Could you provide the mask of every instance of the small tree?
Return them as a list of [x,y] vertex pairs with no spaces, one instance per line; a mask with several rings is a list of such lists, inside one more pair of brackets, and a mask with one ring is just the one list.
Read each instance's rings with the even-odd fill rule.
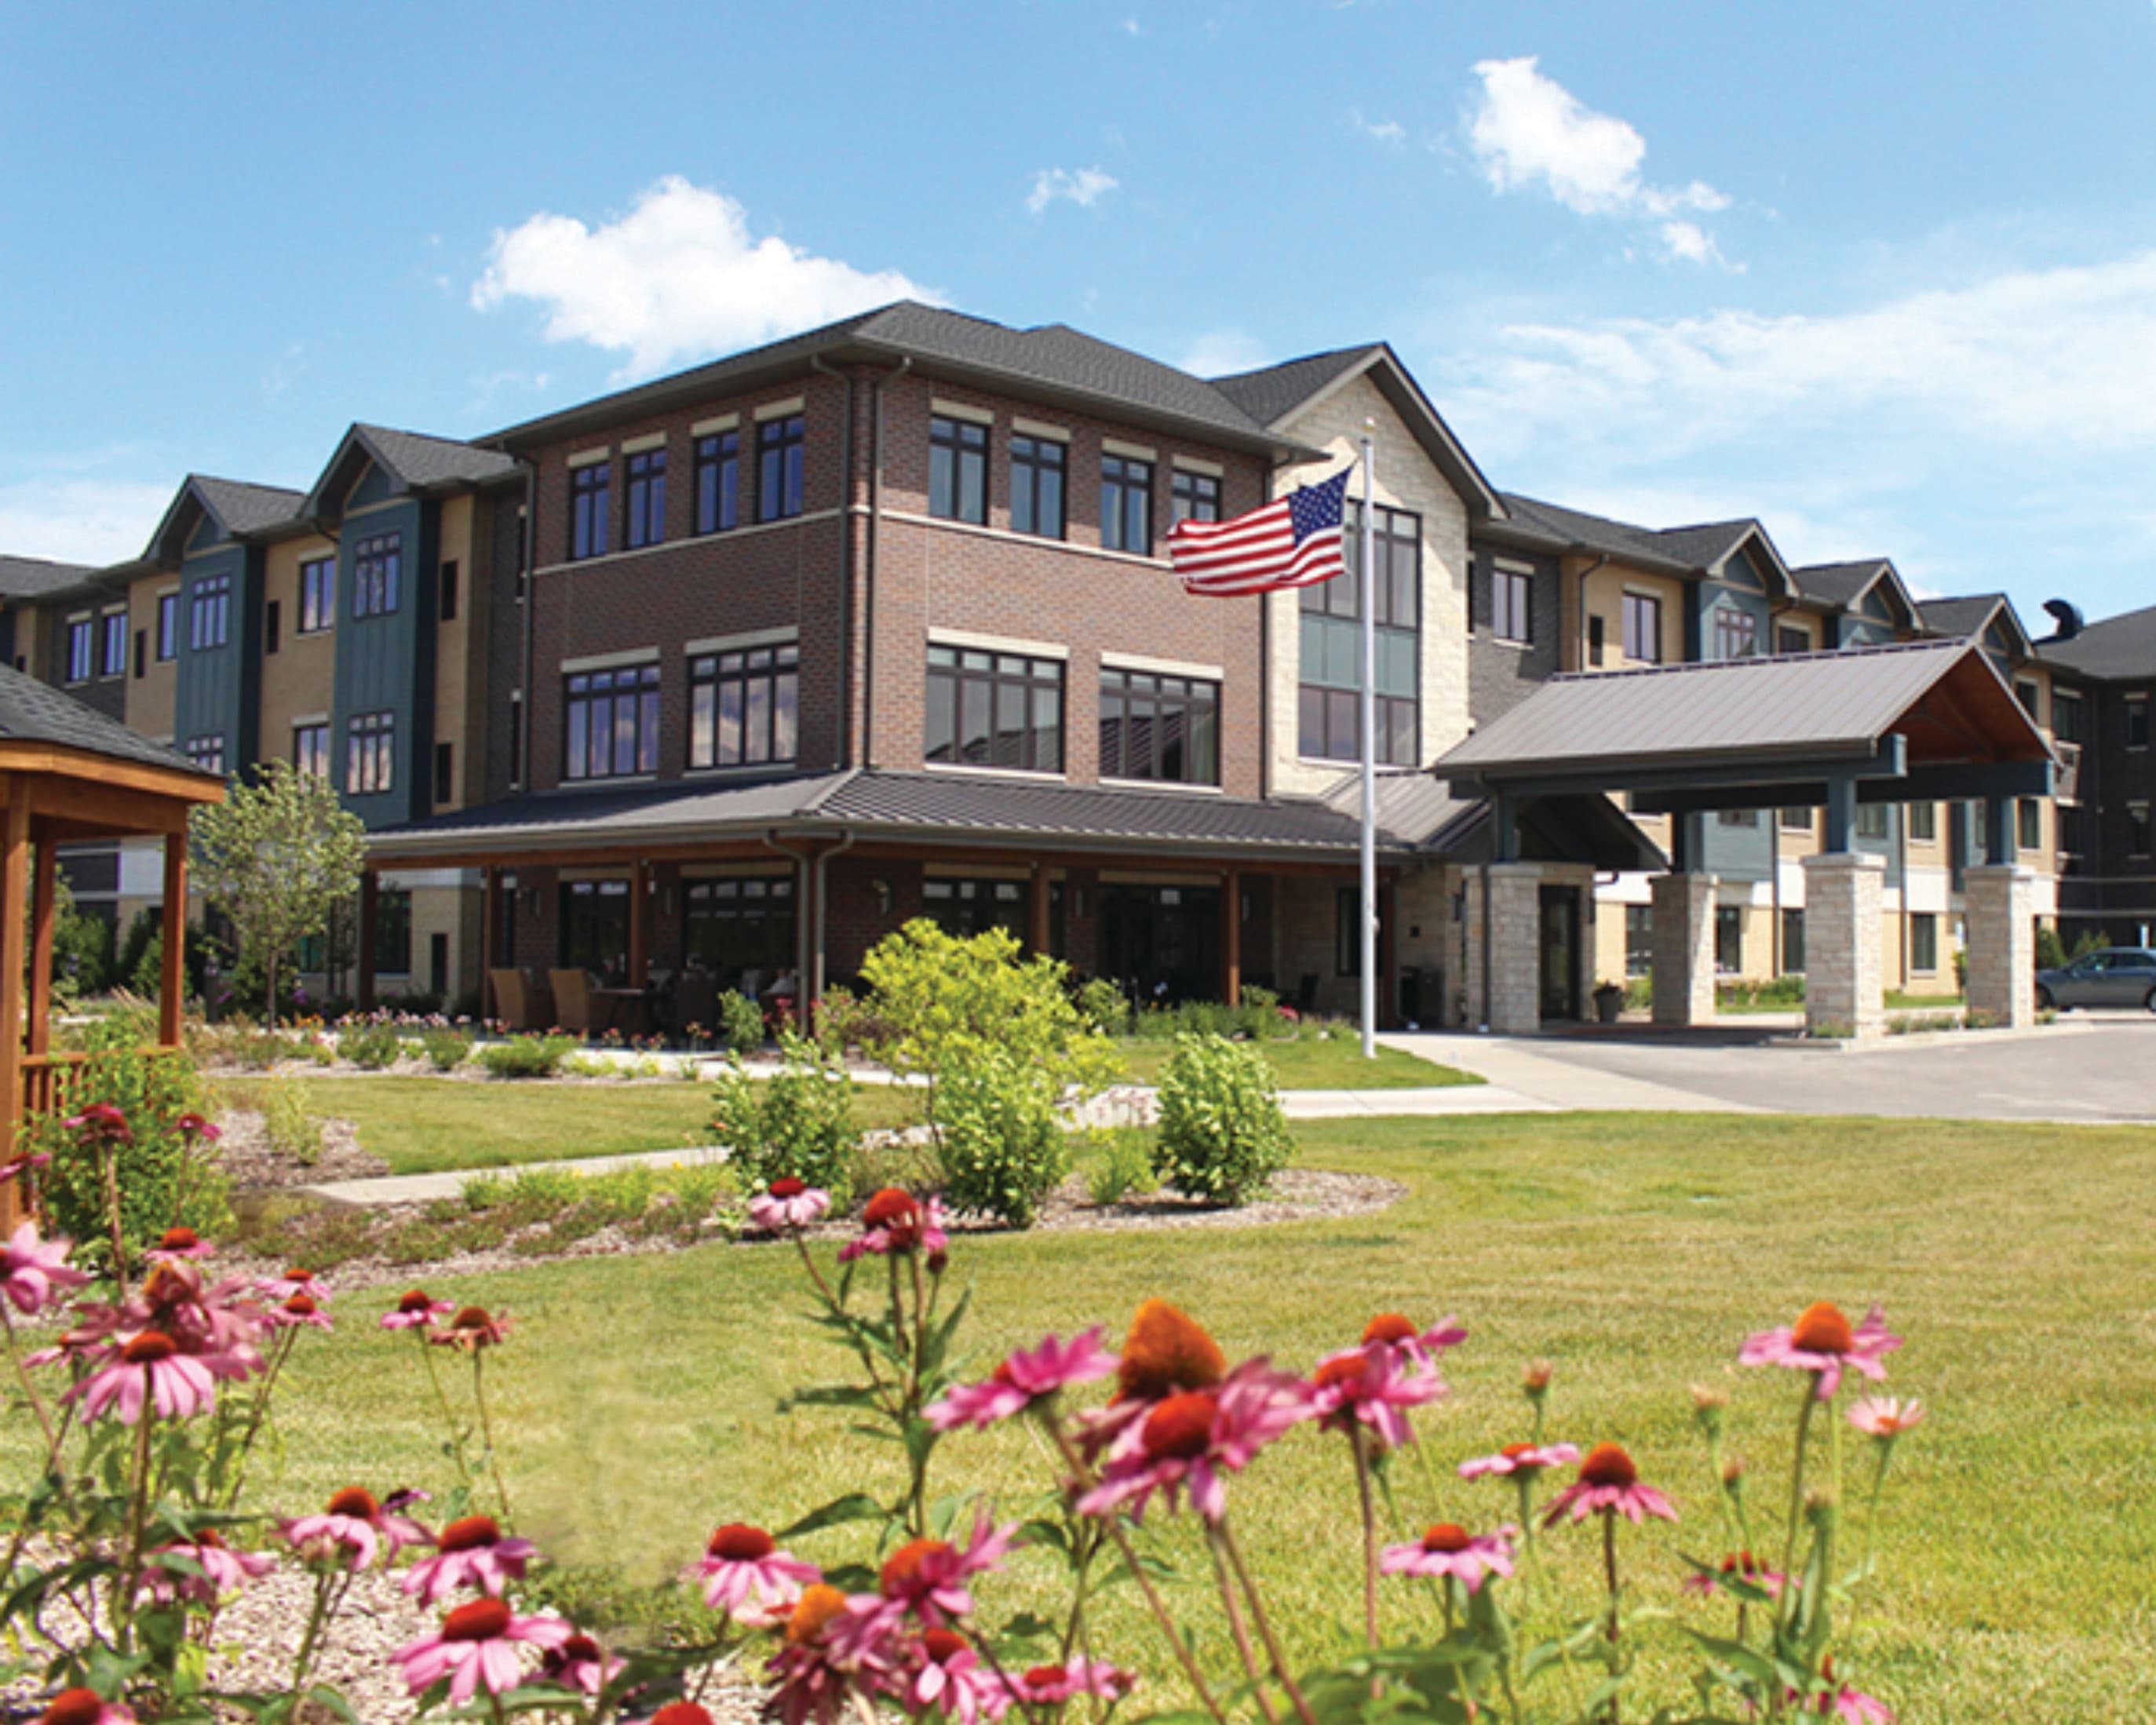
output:
[[334,910],[357,893],[365,853],[364,824],[342,808],[329,780],[277,761],[261,769],[253,782],[236,783],[223,805],[199,807],[192,816],[192,848],[196,876],[207,901],[229,920],[242,970],[264,978],[267,1019],[276,1019],[280,967],[306,937],[325,932]]

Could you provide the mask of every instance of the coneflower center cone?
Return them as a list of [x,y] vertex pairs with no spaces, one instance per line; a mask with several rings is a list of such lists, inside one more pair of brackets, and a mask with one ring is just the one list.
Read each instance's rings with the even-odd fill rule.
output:
[[121,1348],[120,1356],[125,1363],[149,1365],[171,1358],[177,1351],[176,1344],[170,1337],[156,1331],[146,1331],[131,1338]]
[[880,1589],[886,1597],[896,1595],[916,1579],[925,1562],[932,1556],[952,1553],[952,1548],[946,1542],[931,1538],[921,1538],[908,1542],[896,1549],[884,1564],[880,1573]]
[[356,1519],[372,1520],[380,1513],[380,1506],[373,1495],[363,1488],[354,1486],[341,1489],[329,1501],[326,1512]]
[[95,1725],[104,1712],[105,1702],[95,1692],[86,1688],[74,1688],[62,1692],[49,1705],[41,1717],[44,1725]]
[[967,1650],[968,1644],[963,1636],[949,1629],[938,1627],[927,1630],[922,1638],[923,1647],[929,1657],[939,1665]]
[[1853,1327],[1845,1315],[1831,1302],[1819,1301],[1803,1312],[1790,1332],[1793,1344],[1805,1352],[1845,1356],[1854,1346]]
[[438,1542],[439,1551],[449,1553],[472,1550],[492,1546],[500,1543],[501,1536],[498,1523],[491,1517],[475,1515],[454,1521],[443,1529]]
[[1170,1395],[1147,1415],[1142,1431],[1142,1444],[1147,1456],[1154,1460],[1193,1460],[1204,1454],[1209,1445],[1214,1421],[1218,1410],[1218,1399],[1209,1393],[1197,1391]]
[[783,1635],[788,1645],[801,1645],[815,1642],[832,1620],[844,1614],[847,1608],[846,1596],[837,1589],[819,1582],[805,1587],[787,1623]]
[[1203,1327],[1183,1312],[1163,1300],[1149,1299],[1140,1306],[1125,1342],[1118,1371],[1118,1389],[1123,1399],[1154,1400],[1174,1392],[1204,1389],[1219,1383],[1227,1371],[1224,1353]]
[[1466,1550],[1471,1543],[1471,1538],[1465,1529],[1457,1524],[1442,1523],[1435,1525],[1427,1529],[1421,1541],[1422,1549],[1435,1553],[1453,1553]]
[[1363,1335],[1363,1342],[1367,1344],[1380,1342],[1397,1343],[1414,1339],[1419,1333],[1414,1323],[1404,1315],[1393,1312],[1379,1314],[1370,1321]]
[[1579,1479],[1583,1483],[1597,1486],[1626,1488],[1637,1483],[1637,1469],[1627,1452],[1619,1445],[1606,1442],[1592,1449],[1580,1466]]
[[726,1524],[715,1530],[707,1544],[707,1556],[726,1562],[757,1562],[770,1556],[775,1549],[775,1542],[767,1531],[745,1524]]
[[512,1620],[510,1606],[500,1599],[483,1598],[459,1606],[449,1613],[444,1621],[440,1637],[445,1640],[475,1641],[495,1639],[506,1633]]

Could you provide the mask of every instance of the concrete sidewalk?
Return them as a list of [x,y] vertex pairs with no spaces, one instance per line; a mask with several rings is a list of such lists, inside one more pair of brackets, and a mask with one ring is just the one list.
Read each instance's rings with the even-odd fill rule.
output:
[[1769,1111],[1700,1091],[1627,1076],[1565,1058],[1566,1045],[1558,1040],[1465,1034],[1402,1033],[1382,1034],[1381,1042],[1431,1061],[1471,1072],[1486,1080],[1488,1086],[1546,1110],[1758,1113]]

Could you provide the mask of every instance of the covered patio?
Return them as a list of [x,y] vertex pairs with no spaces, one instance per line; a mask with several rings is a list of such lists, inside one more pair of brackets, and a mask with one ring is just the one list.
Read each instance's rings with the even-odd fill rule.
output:
[[[1632,813],[1672,816],[1671,866],[1652,880],[1654,1017],[1658,1024],[1689,1025],[1712,1019],[1715,1005],[1715,877],[1704,870],[1703,817],[1717,811],[1820,806],[1826,814],[1822,851],[1804,859],[1807,912],[1806,1024],[1813,1034],[1870,1037],[1885,1030],[1881,927],[1885,862],[1856,845],[1859,807],[1870,803],[1978,803],[1987,808],[1987,856],[1965,870],[1969,1007],[2003,1025],[2026,1025],[2034,1018],[2034,875],[2015,865],[2013,801],[2051,794],[2056,762],[2045,737],[1979,645],[1961,640],[1559,676],[1440,759],[1432,770],[1459,794],[1488,798],[1496,816],[1492,962],[1500,978],[1532,973],[1537,958],[1530,915],[1542,870],[1522,855],[1520,839],[1538,803],[1588,793],[1626,793]],[[1498,983],[1491,1027],[1512,1032],[1535,1029],[1522,990]]]
[[[78,841],[152,834],[163,842],[162,915],[167,929],[184,928],[187,916],[187,819],[194,806],[223,800],[223,782],[121,724],[9,667],[0,666],[0,799],[5,804],[5,845],[0,848],[0,1166],[13,1161],[23,1121],[67,1109],[69,1076],[82,1057],[52,1050],[54,942],[58,905],[57,846]],[[157,1049],[176,1052],[181,1045],[185,942],[170,939],[164,945],[158,1003]],[[0,1182],[0,1229],[18,1220],[17,1182]]]

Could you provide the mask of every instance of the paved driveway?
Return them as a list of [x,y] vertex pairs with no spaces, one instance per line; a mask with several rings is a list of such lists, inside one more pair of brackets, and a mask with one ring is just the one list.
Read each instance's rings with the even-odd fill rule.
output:
[[1387,1037],[1427,1057],[1465,1068],[1537,1101],[1564,1107],[1723,1106],[1748,1111],[2082,1122],[2156,1123],[2156,1016],[2145,1013],[2070,1014],[2056,1025],[2019,1036],[1999,1033],[1888,1039],[1861,1050],[1808,1049],[1771,1041],[1737,1024],[1722,1034],[1660,1034],[1648,1030],[1528,1038],[1451,1034]]

